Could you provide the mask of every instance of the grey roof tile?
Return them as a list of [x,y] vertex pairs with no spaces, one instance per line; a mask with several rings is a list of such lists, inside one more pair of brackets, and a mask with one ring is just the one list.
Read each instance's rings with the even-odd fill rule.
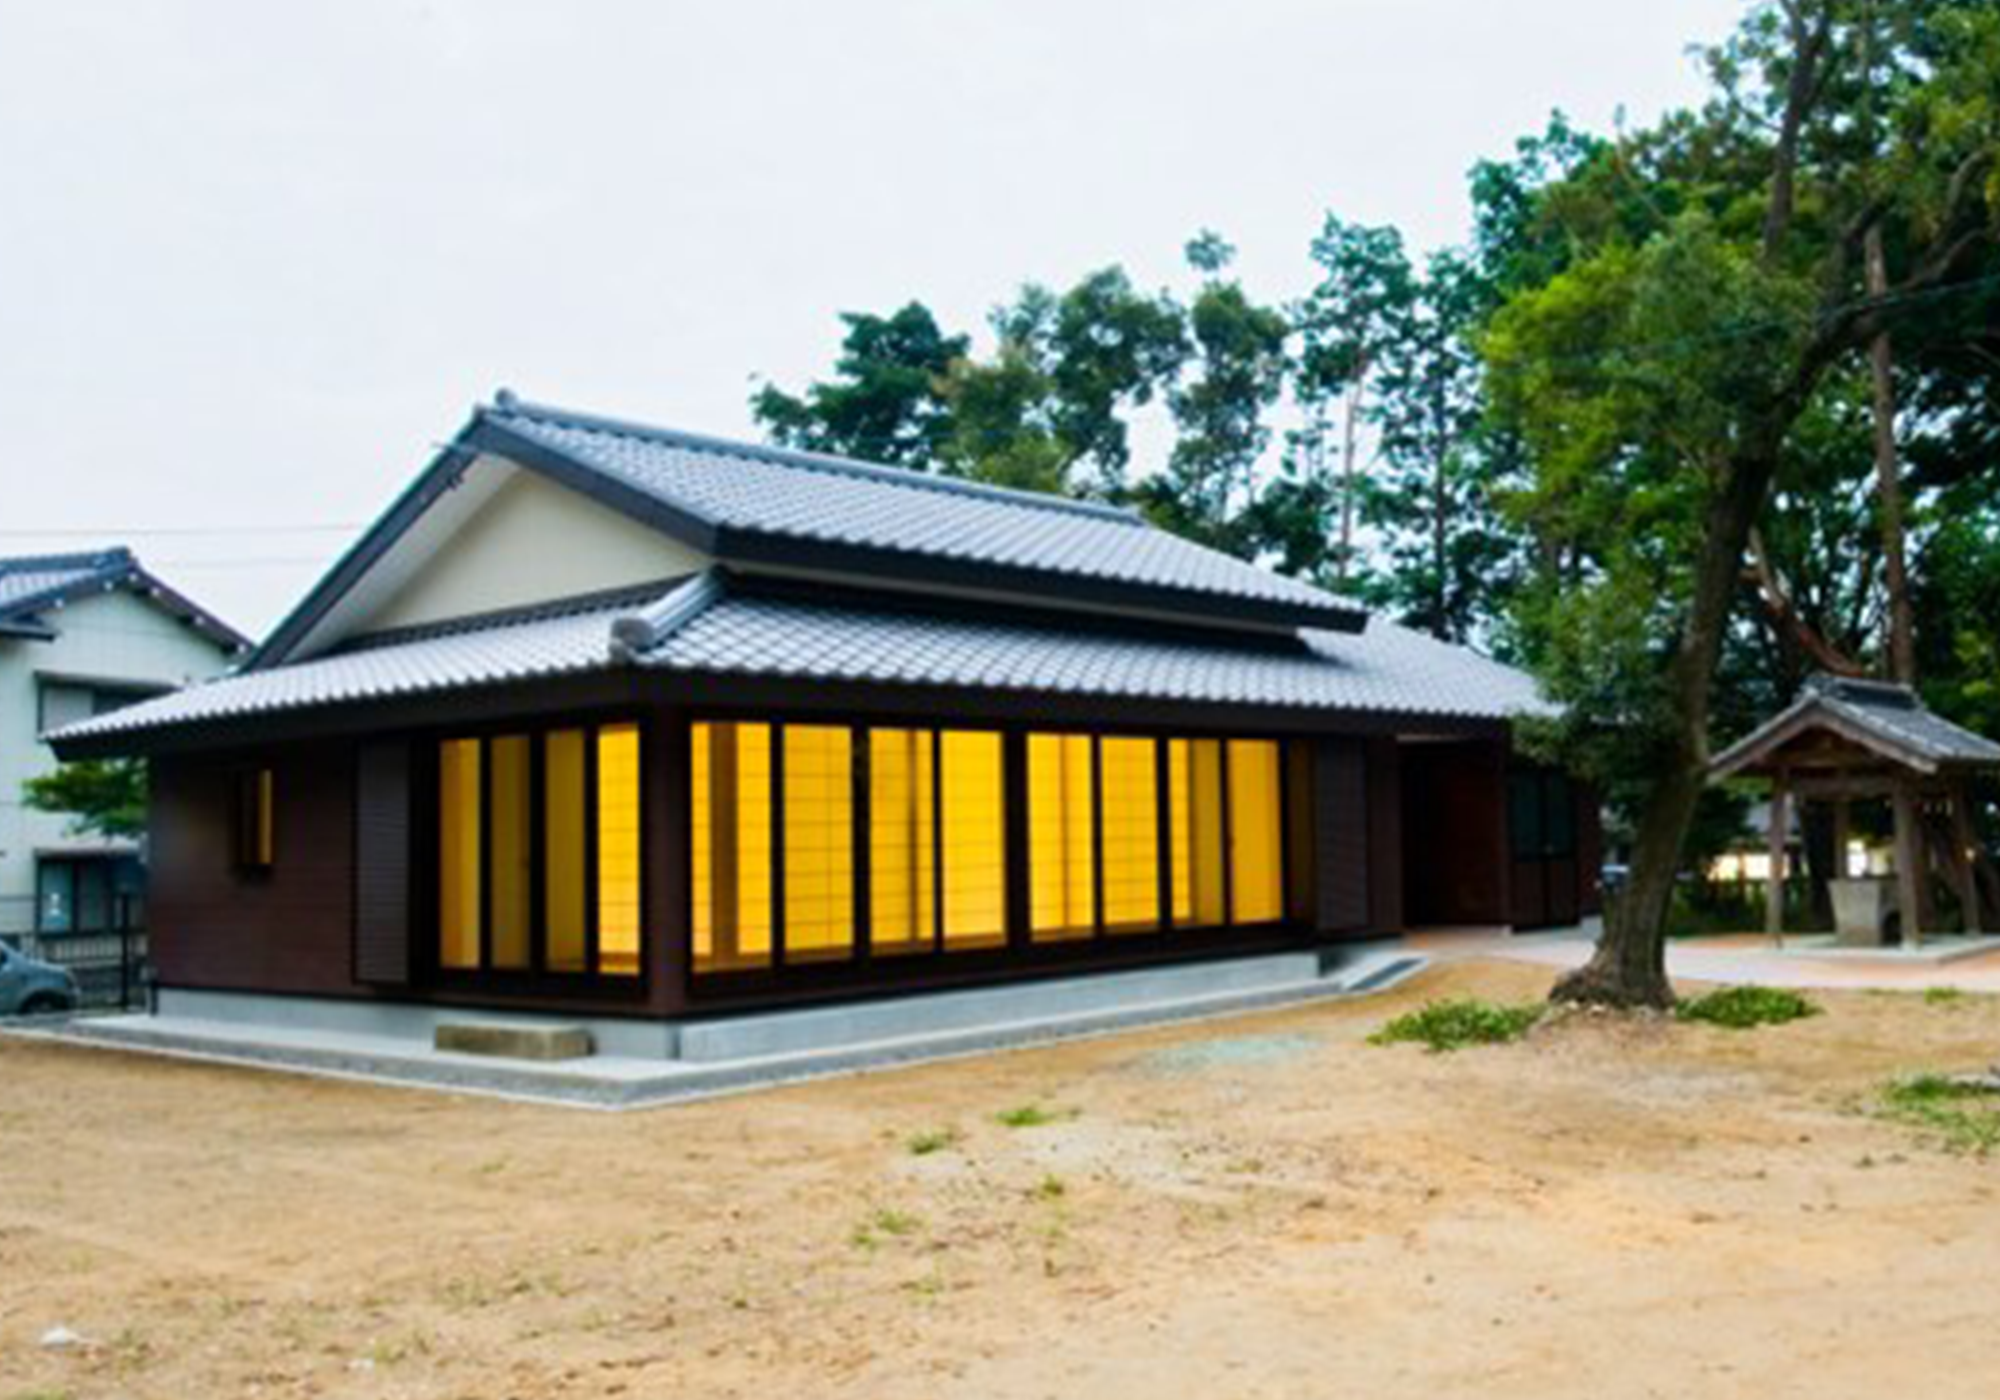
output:
[[31,616],[37,610],[88,586],[113,584],[130,573],[136,564],[128,550],[118,548],[101,551],[0,559],[0,622],[17,621]]
[[567,615],[493,621],[219,679],[69,726],[57,734],[58,742],[102,738],[184,725],[635,665],[670,672],[979,688],[1060,695],[1486,719],[1547,710],[1529,676],[1482,656],[1377,619],[1362,633],[1303,631],[1296,649],[1244,648],[1173,637],[1085,630],[1052,622],[990,621],[914,609],[890,599],[862,604],[733,594],[720,571],[680,581],[654,602],[597,607]]
[[838,681],[869,681],[1202,703],[1491,718],[1548,710],[1529,676],[1472,652],[1376,619],[1363,634],[1305,631],[1299,650],[1208,645],[1182,638],[1114,633],[1018,622],[994,622],[881,606],[833,605],[811,601],[752,596],[727,598],[691,619],[638,658],[641,665],[672,670]]
[[630,607],[615,607],[424,637],[216,679],[67,726],[52,735],[58,742],[163,729],[186,725],[601,670],[610,665],[611,626]]
[[1912,689],[1891,683],[1821,674],[1811,677],[1792,704],[1716,757],[1711,764],[1711,773],[1718,778],[1754,768],[1798,735],[1816,728],[1830,728],[1926,772],[1942,764],[2000,767],[2000,744],[1943,718],[1926,707]]
[[1361,613],[1345,600],[1158,529],[1128,510],[830,457],[721,441],[529,405],[509,397],[481,414],[485,420],[715,527],[775,536],[1195,594],[1321,610],[1329,619]]

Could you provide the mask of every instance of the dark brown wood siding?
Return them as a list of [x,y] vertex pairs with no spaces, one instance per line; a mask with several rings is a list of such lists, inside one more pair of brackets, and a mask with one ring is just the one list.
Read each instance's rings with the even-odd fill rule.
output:
[[1319,868],[1317,926],[1321,932],[1352,933],[1365,929],[1370,920],[1370,827],[1368,807],[1367,752],[1361,740],[1328,737],[1317,743],[1315,858]]
[[412,965],[411,928],[412,791],[410,772],[410,744],[404,739],[366,741],[358,749],[356,766],[355,845],[354,975],[359,982],[400,987],[409,983]]
[[[315,994],[339,993],[352,988],[354,825],[354,750],[349,744],[330,742],[306,746],[158,758],[153,764],[149,917],[156,970],[162,985]],[[266,765],[274,775],[274,862],[268,871],[240,871],[232,857],[232,796],[239,775]]]
[[1400,932],[1404,925],[1403,783],[1398,742],[1392,738],[1374,738],[1366,741],[1369,839],[1369,933],[1383,934]]
[[[625,678],[524,688],[519,695],[466,694],[462,722],[410,713],[371,732],[330,730],[310,743],[248,743],[157,758],[154,909],[160,972],[166,985],[630,1015],[674,1014],[690,1007],[686,696]],[[1164,959],[1221,956],[1399,930],[1408,921],[1500,923],[1506,915],[1504,740],[1494,733],[1421,744],[1397,740],[1387,716],[1360,716],[1334,734],[1291,723],[1263,731],[1254,713],[1223,717],[1208,709],[1200,726],[1153,727],[1167,716],[1108,711],[1101,700],[1050,705],[1091,727],[1172,732],[1287,732],[1305,765],[1288,769],[1288,908],[1295,916],[1281,925],[1223,935],[1176,929],[1096,947],[971,956],[920,968],[885,962],[829,971],[823,987],[711,986],[701,992],[699,1010],[1135,965]],[[442,974],[435,968],[432,834],[437,826],[430,757],[439,736],[524,722],[529,712],[546,719],[644,719],[645,979],[621,988]],[[931,697],[833,687],[762,684],[755,697],[730,687],[721,712],[825,714],[864,723],[913,715],[976,722]],[[229,796],[234,775],[265,763],[277,772],[278,854],[271,872],[237,872],[230,860]],[[983,695],[978,709],[1015,735],[1043,710],[1025,698]],[[396,802],[395,751],[405,755],[403,802]],[[883,712],[861,706],[862,696],[885,701]],[[1017,790],[1010,813],[1026,812]]]

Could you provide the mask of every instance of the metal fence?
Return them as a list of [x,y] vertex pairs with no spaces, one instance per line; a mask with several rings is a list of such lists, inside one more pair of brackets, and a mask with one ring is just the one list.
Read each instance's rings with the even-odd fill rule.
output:
[[82,1009],[130,1009],[143,1005],[149,980],[148,943],[146,931],[142,927],[128,926],[106,930],[26,933],[10,939],[26,956],[68,969],[78,982]]

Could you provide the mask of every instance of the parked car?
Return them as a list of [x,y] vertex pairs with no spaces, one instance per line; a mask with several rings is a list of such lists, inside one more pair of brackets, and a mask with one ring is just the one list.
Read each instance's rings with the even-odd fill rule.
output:
[[76,1009],[80,1000],[80,989],[74,976],[66,969],[29,957],[4,943],[0,943],[0,1016],[51,1014]]

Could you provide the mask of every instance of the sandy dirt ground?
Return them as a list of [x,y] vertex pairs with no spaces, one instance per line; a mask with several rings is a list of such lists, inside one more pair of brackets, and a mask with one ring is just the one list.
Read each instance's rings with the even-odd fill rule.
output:
[[[1546,988],[1547,970],[1479,963],[1440,968],[1388,996],[616,1115],[517,1105],[0,1040],[0,1399],[259,1396],[1256,1397],[1988,1397],[2000,1395],[2000,1164],[1948,1155],[1858,1108],[1881,1080],[1903,1070],[1980,1068],[2000,1053],[2000,999],[1830,992],[1824,1017],[1760,1032],[1570,1020],[1518,1044],[1440,1056],[1364,1043],[1384,1017],[1446,992],[1529,998]],[[58,1350],[38,1340],[59,1324],[85,1340]],[[1032,1104],[1043,1121],[1007,1127],[998,1116]]]

